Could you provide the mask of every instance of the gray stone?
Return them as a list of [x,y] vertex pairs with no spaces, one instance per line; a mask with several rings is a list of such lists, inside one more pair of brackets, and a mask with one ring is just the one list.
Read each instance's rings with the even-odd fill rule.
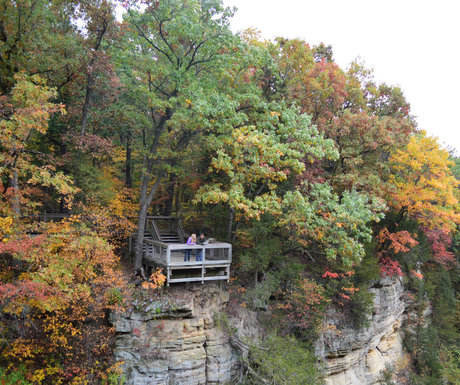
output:
[[238,357],[233,353],[227,334],[214,323],[215,314],[223,311],[229,299],[228,291],[220,289],[217,285],[209,284],[204,291],[201,285],[192,286],[189,290],[174,289],[169,296],[158,301],[151,301],[142,308],[137,303],[136,310],[131,313],[111,315],[111,321],[116,328],[115,359],[124,362],[123,366],[128,385],[189,385],[222,384],[230,382]]
[[402,299],[403,293],[403,286],[400,279],[392,279],[386,278],[379,281],[370,291],[374,293],[374,308],[369,321],[369,326],[360,330],[354,329],[350,326],[344,326],[343,315],[334,311],[330,311],[325,318],[322,332],[315,346],[316,354],[322,359],[325,370],[327,385],[372,385],[377,383],[381,370],[385,368],[386,364],[394,364],[405,355],[402,348],[400,329],[405,308],[405,304]]
[[[229,292],[215,284],[198,285],[170,289],[169,294],[160,300],[150,301],[142,310],[138,304],[135,312],[123,314],[113,314],[110,318],[117,332],[115,347],[115,359],[125,362],[123,366],[128,385],[216,385],[229,383],[241,375],[239,356],[247,354],[249,343],[263,339],[264,334],[256,313],[246,308],[238,307],[229,316],[223,313],[229,300]],[[378,282],[371,290],[374,294],[374,309],[367,328],[356,330],[349,326],[341,313],[329,309],[324,321],[323,330],[315,346],[317,356],[322,360],[328,385],[374,385],[386,364],[394,364],[404,356],[402,346],[401,327],[406,305],[403,299],[403,287],[400,280],[386,278]]]

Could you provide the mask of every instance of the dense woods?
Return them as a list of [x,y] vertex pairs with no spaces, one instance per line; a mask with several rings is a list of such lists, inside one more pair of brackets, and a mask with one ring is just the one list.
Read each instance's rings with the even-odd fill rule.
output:
[[[119,366],[111,357],[111,330],[106,320],[109,310],[126,305],[136,290],[162,290],[163,278],[157,270],[149,284],[134,286],[132,276],[141,269],[145,219],[147,215],[172,215],[182,218],[186,230],[205,229],[216,238],[234,243],[233,285],[242,293],[240,305],[270,312],[273,335],[266,343],[272,356],[266,360],[267,349],[254,348],[247,384],[259,384],[262,377],[277,383],[280,372],[287,384],[318,384],[320,375],[310,350],[327,306],[339,307],[357,328],[364,326],[373,299],[367,288],[381,276],[400,276],[416,298],[414,305],[419,315],[432,302],[432,319],[417,322],[404,344],[412,359],[407,376],[410,384],[458,384],[460,371],[458,286],[460,162],[455,153],[442,148],[436,140],[419,129],[401,89],[374,81],[371,71],[357,61],[342,69],[335,61],[331,46],[281,38],[268,42],[252,29],[236,35],[228,28],[233,12],[217,0],[107,1],[103,0],[0,0],[0,380],[7,384],[122,384]],[[290,373],[299,357],[312,364],[291,381]],[[46,212],[66,214],[62,220],[46,222],[39,216]],[[133,258],[126,256],[127,237],[136,234]],[[288,341],[294,352],[284,352],[280,340]]]

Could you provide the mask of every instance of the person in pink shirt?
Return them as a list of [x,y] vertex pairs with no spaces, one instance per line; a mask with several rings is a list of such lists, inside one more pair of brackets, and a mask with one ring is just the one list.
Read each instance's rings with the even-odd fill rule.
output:
[[[195,232],[187,239],[186,245],[196,245],[196,241],[197,241]],[[189,249],[187,250],[185,250],[184,260],[185,262],[189,262],[190,260],[191,250]]]

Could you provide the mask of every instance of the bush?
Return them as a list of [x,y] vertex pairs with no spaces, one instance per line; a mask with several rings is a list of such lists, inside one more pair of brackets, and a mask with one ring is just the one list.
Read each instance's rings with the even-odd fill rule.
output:
[[393,375],[393,368],[389,365],[387,364],[384,370],[381,371],[380,374],[378,381],[378,384],[381,385],[396,385],[393,381],[392,379]]
[[358,329],[369,326],[370,319],[370,315],[372,311],[373,307],[373,301],[374,297],[373,293],[369,292],[368,288],[363,286],[359,291],[355,292],[351,298],[349,312],[354,329]]
[[109,244],[71,217],[70,219],[59,223],[49,223],[40,237],[16,236],[0,244],[0,253],[11,255],[18,260],[27,263],[28,269],[20,273],[20,278],[9,282],[0,282],[0,304],[2,327],[1,334],[4,344],[0,352],[0,364],[13,370],[22,363],[27,378],[35,385],[47,383],[73,383],[92,380],[103,374],[112,359],[111,348],[114,331],[106,323],[106,312],[120,303],[123,291],[126,284],[118,268],[118,260]]
[[315,338],[319,329],[324,313],[326,306],[329,301],[326,297],[324,288],[313,281],[305,278],[299,281],[293,291],[288,293],[284,303],[278,305],[278,308],[282,310],[285,314],[283,327],[288,334],[292,333],[303,340],[311,340]]
[[441,368],[442,377],[446,385],[460,385],[460,348],[456,347],[451,349],[443,348],[440,355],[442,364],[442,370]]
[[123,301],[123,296],[121,290],[118,288],[111,288],[106,291],[107,303],[112,306],[115,305],[122,305]]
[[248,369],[245,383],[249,385],[259,385],[265,381],[270,384],[297,385],[319,385],[323,383],[318,365],[317,360],[313,352],[303,343],[297,340],[293,336],[281,337],[272,335],[265,340],[262,347],[252,346],[249,353],[249,359],[246,363]]
[[244,295],[244,300],[248,303],[249,307],[255,310],[266,309],[268,308],[269,300],[272,295],[279,287],[280,283],[279,279],[272,274],[268,273],[265,278],[262,282],[257,282],[254,288],[247,290]]
[[32,385],[32,383],[31,383],[25,379],[25,368],[22,366],[15,370],[14,370],[9,373],[7,373],[6,369],[0,367],[0,383],[3,385]]
[[377,257],[371,254],[368,254],[357,268],[355,274],[352,278],[353,286],[360,288],[351,297],[349,312],[354,328],[359,329],[363,327],[367,327],[369,323],[369,318],[373,308],[374,295],[369,290],[369,286],[380,278],[380,269]]

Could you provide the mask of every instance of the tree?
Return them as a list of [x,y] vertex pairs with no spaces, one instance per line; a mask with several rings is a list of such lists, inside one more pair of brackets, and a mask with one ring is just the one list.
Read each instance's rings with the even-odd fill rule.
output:
[[440,229],[449,232],[455,229],[460,220],[458,201],[455,195],[455,191],[459,183],[453,175],[449,167],[452,165],[447,151],[441,149],[435,138],[428,137],[423,131],[412,136],[406,147],[393,153],[390,160],[393,173],[390,177],[390,183],[394,186],[389,192],[389,199],[392,206],[401,213],[417,220],[420,225],[429,229]]
[[289,230],[291,237],[312,260],[316,256],[326,257],[327,261],[334,264],[337,269],[349,269],[354,265],[358,265],[361,261],[365,254],[365,244],[370,242],[372,238],[372,232],[371,223],[380,221],[387,205],[379,198],[370,198],[366,195],[353,191],[349,192],[345,191],[341,197],[334,193],[328,184],[314,184],[310,186],[304,186],[304,190],[290,191],[285,195],[283,203],[283,213],[280,223]]
[[376,86],[372,78],[372,73],[362,65],[356,62],[352,63],[348,71],[344,71],[333,61],[330,47],[319,46],[312,48],[302,40],[288,40],[280,38],[269,48],[279,69],[276,78],[280,79],[275,89],[285,96],[289,103],[300,105],[301,111],[311,115],[312,122],[325,137],[334,141],[339,153],[338,159],[318,162],[314,165],[316,169],[305,174],[304,178],[311,182],[328,180],[336,192],[350,191],[354,188],[382,197],[382,184],[386,181],[388,174],[388,157],[392,151],[405,145],[409,135],[414,129],[414,123],[409,114],[409,107],[400,90],[386,85]]
[[48,128],[48,122],[54,112],[65,113],[64,106],[48,101],[56,95],[55,90],[48,87],[37,75],[30,77],[18,73],[15,77],[16,83],[10,96],[2,96],[0,100],[3,114],[0,121],[0,147],[2,151],[0,155],[0,174],[2,178],[2,199],[12,198],[11,205],[16,216],[21,215],[20,204],[21,200],[20,179],[29,186],[36,185],[55,188],[57,192],[67,199],[70,204],[70,199],[77,190],[73,187],[71,179],[60,171],[56,171],[56,167],[51,163],[38,164],[34,160],[35,152],[31,147],[34,138],[38,135],[45,135]]
[[299,384],[310,385],[318,385],[323,383],[320,371],[317,366],[317,360],[307,345],[290,336],[281,337],[272,335],[267,337],[262,347],[255,346],[250,348],[249,361],[244,362],[248,370],[247,377],[250,384],[276,384],[295,385]]
[[1,337],[10,342],[2,346],[0,353],[1,367],[18,369],[22,366],[27,372],[27,377],[34,384],[61,383],[96,383],[97,377],[109,366],[112,359],[109,347],[113,330],[104,322],[108,309],[114,309],[122,304],[125,284],[118,267],[119,261],[109,244],[74,217],[68,220],[41,226],[42,235],[32,237],[20,233],[11,235],[0,243],[1,264],[0,299],[0,320],[2,324]]
[[[149,123],[143,127],[141,149],[143,157],[142,176],[141,181],[135,268],[140,269],[142,261],[142,247],[147,211],[168,169],[168,165],[175,159],[180,159],[200,129],[200,104],[206,104],[207,100],[217,87],[217,79],[228,62],[226,54],[230,48],[233,37],[228,27],[228,19],[231,14],[230,10],[223,7],[221,1],[191,1],[184,4],[182,1],[173,0],[163,2],[151,1],[142,12],[129,8],[125,23],[125,51],[119,52],[120,67],[132,72],[122,76],[122,80],[129,78],[141,92],[142,98],[137,106],[148,119]],[[130,63],[124,68],[121,63]]]
[[266,106],[266,110],[255,119],[255,126],[245,126],[233,130],[230,136],[223,135],[215,138],[210,166],[214,174],[223,176],[203,186],[197,193],[196,200],[207,204],[226,203],[235,211],[239,219],[259,219],[264,214],[280,215],[282,207],[283,189],[279,187],[286,181],[290,180],[305,170],[304,157],[318,158],[338,156],[331,141],[324,140],[310,124],[309,118],[292,108],[288,109],[274,103]]
[[61,87],[73,79],[79,65],[78,61],[79,55],[75,42],[77,37],[76,27],[71,20],[75,10],[75,2],[62,0],[21,0],[15,1],[5,0],[0,3],[0,93],[8,93],[15,84],[14,75],[19,72],[24,71],[30,75],[37,74],[48,80],[48,84]]
[[80,135],[85,135],[87,129],[89,113],[94,92],[95,85],[98,75],[100,78],[102,74],[109,72],[107,66],[110,65],[108,59],[107,54],[103,48],[103,42],[106,37],[114,33],[115,18],[113,14],[113,5],[110,1],[102,0],[92,1],[80,1],[80,12],[79,17],[86,22],[87,37],[85,43],[89,59],[86,65],[86,76],[85,97],[82,109]]

